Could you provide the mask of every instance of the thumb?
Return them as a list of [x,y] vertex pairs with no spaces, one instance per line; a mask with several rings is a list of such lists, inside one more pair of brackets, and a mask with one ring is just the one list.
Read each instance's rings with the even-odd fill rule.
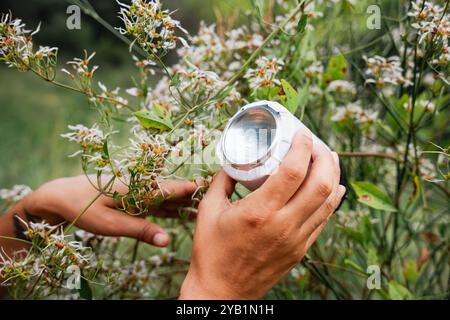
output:
[[121,236],[130,237],[158,247],[165,247],[171,242],[168,234],[162,227],[143,218],[131,216],[113,209],[107,208],[105,213],[100,216],[100,220],[105,220],[100,222],[100,225],[104,226],[104,228],[99,228],[96,233],[100,233],[107,236]]

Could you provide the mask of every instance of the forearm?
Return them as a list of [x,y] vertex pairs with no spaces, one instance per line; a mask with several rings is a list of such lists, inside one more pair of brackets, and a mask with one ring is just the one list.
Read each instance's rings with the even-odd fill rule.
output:
[[20,219],[24,221],[28,221],[30,217],[30,213],[26,213],[25,203],[24,199],[9,209],[5,214],[0,217],[0,248],[2,248],[1,253],[5,253],[10,256],[15,252],[22,249],[27,248],[26,240],[23,231],[26,229],[24,224]]

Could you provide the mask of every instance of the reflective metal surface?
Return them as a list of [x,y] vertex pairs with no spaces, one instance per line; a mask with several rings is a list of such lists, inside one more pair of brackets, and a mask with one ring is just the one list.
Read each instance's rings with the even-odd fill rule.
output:
[[263,107],[253,107],[243,111],[230,123],[225,133],[223,144],[223,151],[226,158],[233,166],[245,166],[251,164],[255,164],[264,159],[268,154],[276,136],[277,122],[273,113],[269,109]]

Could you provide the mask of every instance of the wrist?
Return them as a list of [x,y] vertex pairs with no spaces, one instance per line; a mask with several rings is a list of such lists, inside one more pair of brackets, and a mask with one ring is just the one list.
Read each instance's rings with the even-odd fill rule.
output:
[[57,213],[61,211],[57,207],[53,200],[53,198],[46,189],[41,187],[23,199],[22,203],[23,210],[25,214],[36,218],[45,220],[49,223],[53,224],[57,224],[62,222],[65,220]]
[[218,282],[213,280],[209,281],[211,283],[206,283],[194,274],[194,272],[189,271],[181,287],[180,291],[179,300],[225,300],[242,299],[236,291],[231,290],[225,286],[221,286]]

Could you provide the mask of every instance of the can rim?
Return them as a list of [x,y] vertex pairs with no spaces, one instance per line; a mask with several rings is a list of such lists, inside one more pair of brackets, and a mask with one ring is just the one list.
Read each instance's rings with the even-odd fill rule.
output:
[[[236,169],[243,170],[250,170],[260,166],[269,158],[272,156],[273,150],[277,144],[279,139],[279,132],[280,112],[271,107],[269,101],[258,101],[257,103],[251,104],[246,105],[239,110],[228,122],[223,132],[223,136],[220,143],[221,147],[222,154],[225,159],[223,159]],[[260,157],[252,162],[240,163],[231,160],[227,154],[225,146],[225,141],[230,127],[238,120],[248,112],[254,109],[263,109],[267,111],[272,116],[275,121],[275,135],[271,142],[271,143],[265,154]]]

